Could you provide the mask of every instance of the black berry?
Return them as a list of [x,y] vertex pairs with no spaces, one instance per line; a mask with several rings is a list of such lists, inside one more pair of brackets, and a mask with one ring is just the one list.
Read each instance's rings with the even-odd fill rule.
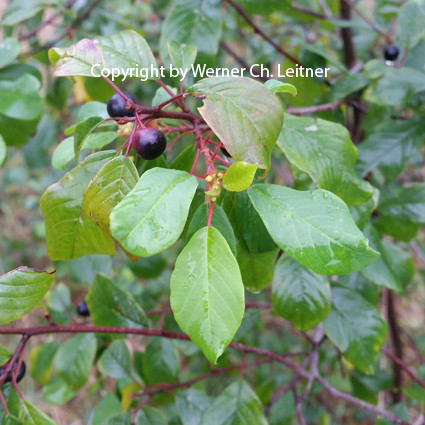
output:
[[164,134],[160,131],[156,129],[152,128],[145,128],[147,129],[138,130],[134,136],[132,143],[134,149],[138,155],[144,159],[149,160],[155,159],[161,155],[164,151],[166,147],[166,138]]
[[399,50],[397,46],[393,44],[389,44],[391,45],[387,45],[384,50],[384,56],[386,60],[391,61],[395,61],[397,58],[399,54]]
[[[26,370],[26,365],[24,361],[22,361],[19,371],[16,378],[16,382],[20,382],[23,378],[25,376]],[[7,376],[4,382],[11,382],[12,380],[12,372],[10,372]],[[1,377],[6,368],[6,365],[0,367],[0,377]],[[16,369],[16,365],[17,367],[16,363],[13,368],[13,373]]]
[[84,301],[83,301],[78,304],[76,309],[79,316],[87,317],[90,316],[90,311],[89,311],[87,303]]
[[[107,111],[110,117],[123,117],[134,116],[134,109],[126,109],[126,102],[118,93],[114,93],[108,101],[107,106]],[[135,103],[135,100],[130,94],[125,92],[124,94],[131,100]]]

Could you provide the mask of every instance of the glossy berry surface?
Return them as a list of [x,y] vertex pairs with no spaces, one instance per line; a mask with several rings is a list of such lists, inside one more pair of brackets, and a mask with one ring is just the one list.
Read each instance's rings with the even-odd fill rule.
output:
[[386,60],[392,61],[396,60],[399,54],[399,50],[397,46],[392,44],[388,45],[387,45],[384,50],[384,56]]
[[138,130],[134,136],[132,144],[134,149],[138,155],[144,159],[149,160],[155,159],[161,155],[164,151],[166,147],[166,138],[164,134],[160,131],[156,129],[152,128],[145,128],[147,129]]
[[[16,382],[20,382],[23,378],[25,376],[26,370],[26,365],[24,361],[22,361],[18,374],[16,378]],[[11,382],[12,380],[12,373],[13,372],[9,373],[4,382]],[[0,376],[1,376],[6,368],[6,365],[0,367]],[[15,365],[12,371],[16,370],[16,363]]]
[[81,316],[86,317],[90,316],[90,311],[89,311],[87,303],[84,300],[77,305],[76,311],[77,309],[77,314]]
[[[107,111],[110,117],[117,117],[134,116],[134,109],[126,109],[126,103],[122,97],[118,93],[114,93],[108,101],[107,106]],[[124,94],[135,103],[135,100],[130,94],[125,92]]]

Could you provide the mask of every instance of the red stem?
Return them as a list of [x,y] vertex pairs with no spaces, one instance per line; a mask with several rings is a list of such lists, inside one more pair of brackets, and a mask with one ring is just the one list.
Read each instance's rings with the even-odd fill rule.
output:
[[207,226],[208,228],[211,224],[212,217],[214,206],[214,202],[212,201],[210,201],[209,206],[207,221]]

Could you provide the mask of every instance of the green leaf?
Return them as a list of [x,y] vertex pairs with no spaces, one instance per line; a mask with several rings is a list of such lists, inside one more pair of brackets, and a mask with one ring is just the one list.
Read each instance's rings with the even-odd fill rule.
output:
[[33,309],[41,301],[53,282],[55,272],[51,272],[39,271],[22,266],[0,276],[0,325],[4,325],[17,320],[25,315]]
[[21,50],[21,46],[19,42],[13,38],[7,37],[0,42],[0,68],[14,61],[16,57],[17,57]]
[[2,18],[2,25],[9,26],[13,26],[32,17],[41,11],[50,6],[58,5],[59,0],[14,0],[10,2],[10,3]]
[[95,129],[103,122],[103,117],[91,117],[86,120],[77,124],[75,128],[74,137],[74,147],[75,159],[77,160],[83,144],[86,139],[92,132]]
[[244,286],[251,292],[256,293],[264,289],[272,282],[274,269],[279,249],[274,249],[270,251],[266,252],[253,253],[247,249],[246,245],[243,242],[239,241],[237,249],[237,260],[240,268]]
[[5,142],[3,138],[0,133],[0,168],[5,164],[7,156],[7,147]]
[[168,423],[164,415],[158,410],[149,406],[146,406],[137,411],[135,425],[167,425]]
[[221,33],[222,22],[221,13],[221,2],[217,0],[181,0],[174,3],[174,6],[170,9],[163,22],[161,32],[159,47],[160,55],[163,63],[169,62],[168,42],[172,40],[177,43],[194,45],[196,47],[199,54],[203,56],[213,56],[217,55]]
[[241,323],[244,311],[244,289],[238,265],[226,241],[219,231],[212,227],[205,227],[197,231],[177,258],[175,267],[171,277],[170,289],[171,289],[170,301],[174,316],[180,327],[203,352],[211,363],[215,363],[235,334]]
[[60,171],[64,171],[67,164],[75,157],[74,148],[74,136],[66,138],[58,144],[52,156],[52,165],[55,169]]
[[172,343],[172,342],[164,338],[157,338],[155,339],[151,339],[142,356],[142,376],[145,382],[149,385],[157,383],[170,382],[176,382],[176,378],[179,372],[180,366],[180,361],[178,352]]
[[68,401],[75,396],[76,392],[72,390],[65,380],[59,377],[60,376],[55,376],[47,385],[43,386],[42,391],[43,399],[49,403],[55,405],[62,405]]
[[90,375],[93,362],[95,357],[96,349],[96,339],[93,334],[85,333],[75,335],[60,346],[55,357],[55,364],[58,376],[64,380],[69,386],[71,390],[76,391],[80,389],[87,381]]
[[97,275],[91,286],[88,294],[86,298],[91,315],[92,320],[94,325],[103,326],[127,327],[139,329],[147,327],[148,322],[144,312],[131,293],[109,279],[101,275]]
[[196,152],[197,150],[194,144],[192,144],[185,149],[169,164],[169,168],[183,171],[190,172],[193,163],[196,156]]
[[367,182],[358,177],[354,170],[354,165],[357,159],[357,149],[351,141],[349,133],[346,128],[339,124],[324,120],[286,115],[284,124],[278,140],[278,145],[282,150],[289,161],[301,170],[307,173],[320,188],[330,190],[350,205],[356,205],[364,203],[373,196],[373,187]]
[[297,90],[295,86],[291,84],[282,82],[274,79],[268,79],[264,84],[271,92],[275,94],[278,93],[289,93],[296,97],[297,94]]
[[64,283],[60,282],[53,290],[49,291],[46,297],[48,311],[53,321],[57,324],[65,324],[69,323],[71,319],[70,315],[73,310],[71,303],[71,293],[70,288],[66,285]]
[[114,340],[111,344],[103,353],[99,360],[98,365],[100,371],[107,376],[113,378],[118,379],[123,378],[127,378],[131,377],[131,364],[130,353],[128,348],[124,340]]
[[50,380],[53,369],[53,360],[60,345],[60,341],[54,340],[56,341],[46,342],[41,344],[31,349],[30,354],[30,373],[32,377],[38,384],[42,385],[46,385]]
[[378,311],[374,306],[365,300],[356,292],[348,288],[336,286],[332,290],[332,307],[330,312],[323,324],[325,332],[331,340],[344,354],[348,361],[349,361],[359,369],[368,373],[373,372],[374,359],[384,343],[387,335],[387,324]]
[[145,172],[136,185],[113,209],[110,216],[112,235],[129,253],[142,257],[154,255],[168,248],[176,242],[183,230],[188,216],[189,208],[198,184],[196,178],[183,171],[162,169],[157,167]]
[[21,419],[25,425],[57,425],[55,421],[54,421],[42,412],[37,408],[27,401],[23,401],[21,412]]
[[[236,243],[234,231],[226,214],[222,208],[218,205],[214,205],[213,215],[212,216],[211,225],[219,231],[224,237],[233,253],[236,254]],[[195,212],[188,228],[186,238],[187,243],[197,231],[206,226],[209,207],[209,204],[203,203]]]
[[103,425],[109,419],[117,415],[121,412],[121,404],[117,397],[114,393],[109,392],[104,396],[94,409],[92,418],[91,425]]
[[25,74],[17,79],[12,81],[4,80],[0,81],[0,97],[2,100],[0,103],[0,113],[7,117],[25,121],[30,121],[40,117],[42,110],[42,100],[39,93],[41,84],[37,78],[29,74]]
[[45,219],[48,254],[52,260],[61,260],[70,259],[92,254],[115,254],[115,249],[112,240],[108,234],[100,229],[82,210],[82,204],[84,192],[91,179],[95,176],[99,169],[115,155],[115,151],[101,151],[87,157],[75,168],[69,172],[57,183],[49,187],[44,193],[41,198],[40,206]]
[[169,54],[174,66],[179,69],[184,70],[189,69],[195,61],[197,54],[197,48],[190,44],[181,44],[173,40],[169,40],[167,44]]
[[[157,69],[157,65],[151,49],[144,38],[136,32],[132,30],[127,30],[109,36],[99,37],[95,40],[83,39],[72,45],[65,50],[61,48],[55,48],[50,50],[49,57],[51,61],[55,66],[54,76],[58,77],[79,75],[93,77],[92,72],[92,65],[100,65],[93,70],[96,75],[99,75],[102,68],[114,69],[115,77],[125,74],[127,69],[142,68]],[[149,74],[149,78],[155,78],[155,76]]]
[[188,92],[204,95],[204,105],[198,109],[201,115],[224,145],[226,149],[235,160],[247,162],[251,164],[258,164],[259,168],[268,170],[270,166],[270,159],[271,151],[276,142],[283,123],[283,111],[278,98],[262,84],[249,78],[235,77],[216,77],[204,79],[196,83]]
[[110,213],[115,206],[134,188],[139,178],[137,170],[133,163],[128,157],[122,156],[118,156],[103,165],[93,178],[85,191],[82,206],[83,211],[103,230],[110,234]]
[[0,345],[0,365],[4,365],[11,357],[12,355],[13,354],[2,345]]
[[254,206],[260,215],[270,235],[278,246],[302,264],[320,274],[346,274],[363,269],[377,259],[379,254],[368,246],[368,241],[356,226],[349,212],[348,208],[337,196],[325,190],[297,191],[283,186],[258,184],[247,191]]
[[328,280],[323,276],[317,274],[306,268],[289,256],[282,256],[277,263],[273,280],[273,294],[272,299],[274,312],[284,318],[291,321],[299,329],[305,331],[311,329],[324,320],[330,311],[331,303],[331,290]]
[[401,42],[406,51],[411,49],[425,36],[425,28],[423,24],[425,20],[425,10],[422,4],[414,0],[409,0],[404,3],[399,10],[397,23]]
[[252,203],[246,191],[235,193],[235,219],[233,223],[237,235],[241,234],[244,242],[251,253],[256,253],[269,252],[275,249],[276,245],[267,230],[261,218]]
[[[330,89],[326,96],[326,101],[330,103],[338,101],[344,99],[351,94],[356,92],[368,86],[370,82],[365,76],[364,74],[359,72],[360,73],[346,75],[333,84]],[[379,60],[379,64],[383,64],[383,60]]]
[[359,146],[359,159],[358,170],[364,176],[379,166],[389,180],[395,179],[399,173],[403,170],[405,162],[416,155],[419,147],[424,142],[425,122],[420,116],[409,120],[387,120],[376,126],[374,129]]
[[403,187],[396,184],[386,187],[381,193],[378,206],[379,214],[377,225],[378,230],[384,233],[392,236],[399,240],[407,242],[411,240],[415,235],[419,227],[425,224],[425,182],[418,184],[413,184],[407,187]]
[[400,68],[386,67],[381,78],[374,81],[369,85],[364,94],[364,99],[368,102],[382,106],[392,106],[407,105],[415,94],[425,91],[425,75],[420,71],[410,68],[404,67]]
[[227,387],[214,401],[206,410],[202,417],[202,423],[218,425],[269,425],[264,415],[263,407],[259,399],[255,393],[245,381],[240,380]]
[[237,161],[230,166],[226,172],[223,179],[223,187],[227,190],[236,192],[246,190],[251,184],[254,178],[257,168],[257,164],[251,164],[241,161]]
[[268,15],[278,10],[287,10],[288,6],[288,0],[269,0],[265,1],[251,0],[238,0],[237,3],[240,3],[247,12],[264,15]]
[[175,400],[175,404],[176,410],[181,420],[184,425],[202,425],[202,417],[203,413],[206,409],[211,403],[211,399],[205,392],[194,389],[189,389],[181,391],[176,395]]
[[375,283],[376,285],[388,288],[400,293],[404,290],[413,277],[415,269],[413,261],[408,253],[404,252],[402,249],[391,243],[380,239],[378,232],[372,226],[368,226],[364,231],[369,240],[372,247],[381,253],[381,257],[375,262],[361,272],[365,277]]

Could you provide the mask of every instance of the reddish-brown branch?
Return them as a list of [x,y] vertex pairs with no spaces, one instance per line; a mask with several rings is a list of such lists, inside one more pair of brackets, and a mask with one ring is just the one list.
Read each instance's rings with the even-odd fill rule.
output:
[[[45,27],[49,25],[55,20],[63,14],[63,10],[57,12],[52,15],[47,19],[39,24],[29,31],[19,36],[18,41],[22,41],[26,40],[36,34]],[[74,4],[77,0],[69,0],[64,6],[64,10],[70,9]]]
[[381,350],[394,364],[396,366],[403,370],[412,380],[416,382],[420,385],[425,388],[425,381],[423,380],[414,373],[404,362],[393,354],[387,349],[386,348],[382,348]]
[[255,33],[256,33],[276,49],[276,50],[295,64],[302,65],[299,60],[289,53],[259,28],[253,21],[246,12],[239,4],[232,0],[224,0],[229,4],[239,13],[242,17],[253,29]]
[[[387,317],[389,325],[391,339],[395,355],[399,362],[403,364],[403,344],[401,340],[399,327],[397,317],[397,310],[396,312],[394,297],[392,291],[387,290]],[[399,364],[393,361],[393,366],[394,384],[392,394],[394,405],[402,400],[402,395],[401,390],[403,383],[402,369]],[[390,352],[386,350],[388,353]]]
[[307,107],[299,107],[301,108],[289,107],[287,108],[287,112],[294,115],[304,115],[311,114],[319,112],[327,111],[335,109],[341,106],[341,105],[345,103],[344,99],[336,102],[325,104],[318,105]]

